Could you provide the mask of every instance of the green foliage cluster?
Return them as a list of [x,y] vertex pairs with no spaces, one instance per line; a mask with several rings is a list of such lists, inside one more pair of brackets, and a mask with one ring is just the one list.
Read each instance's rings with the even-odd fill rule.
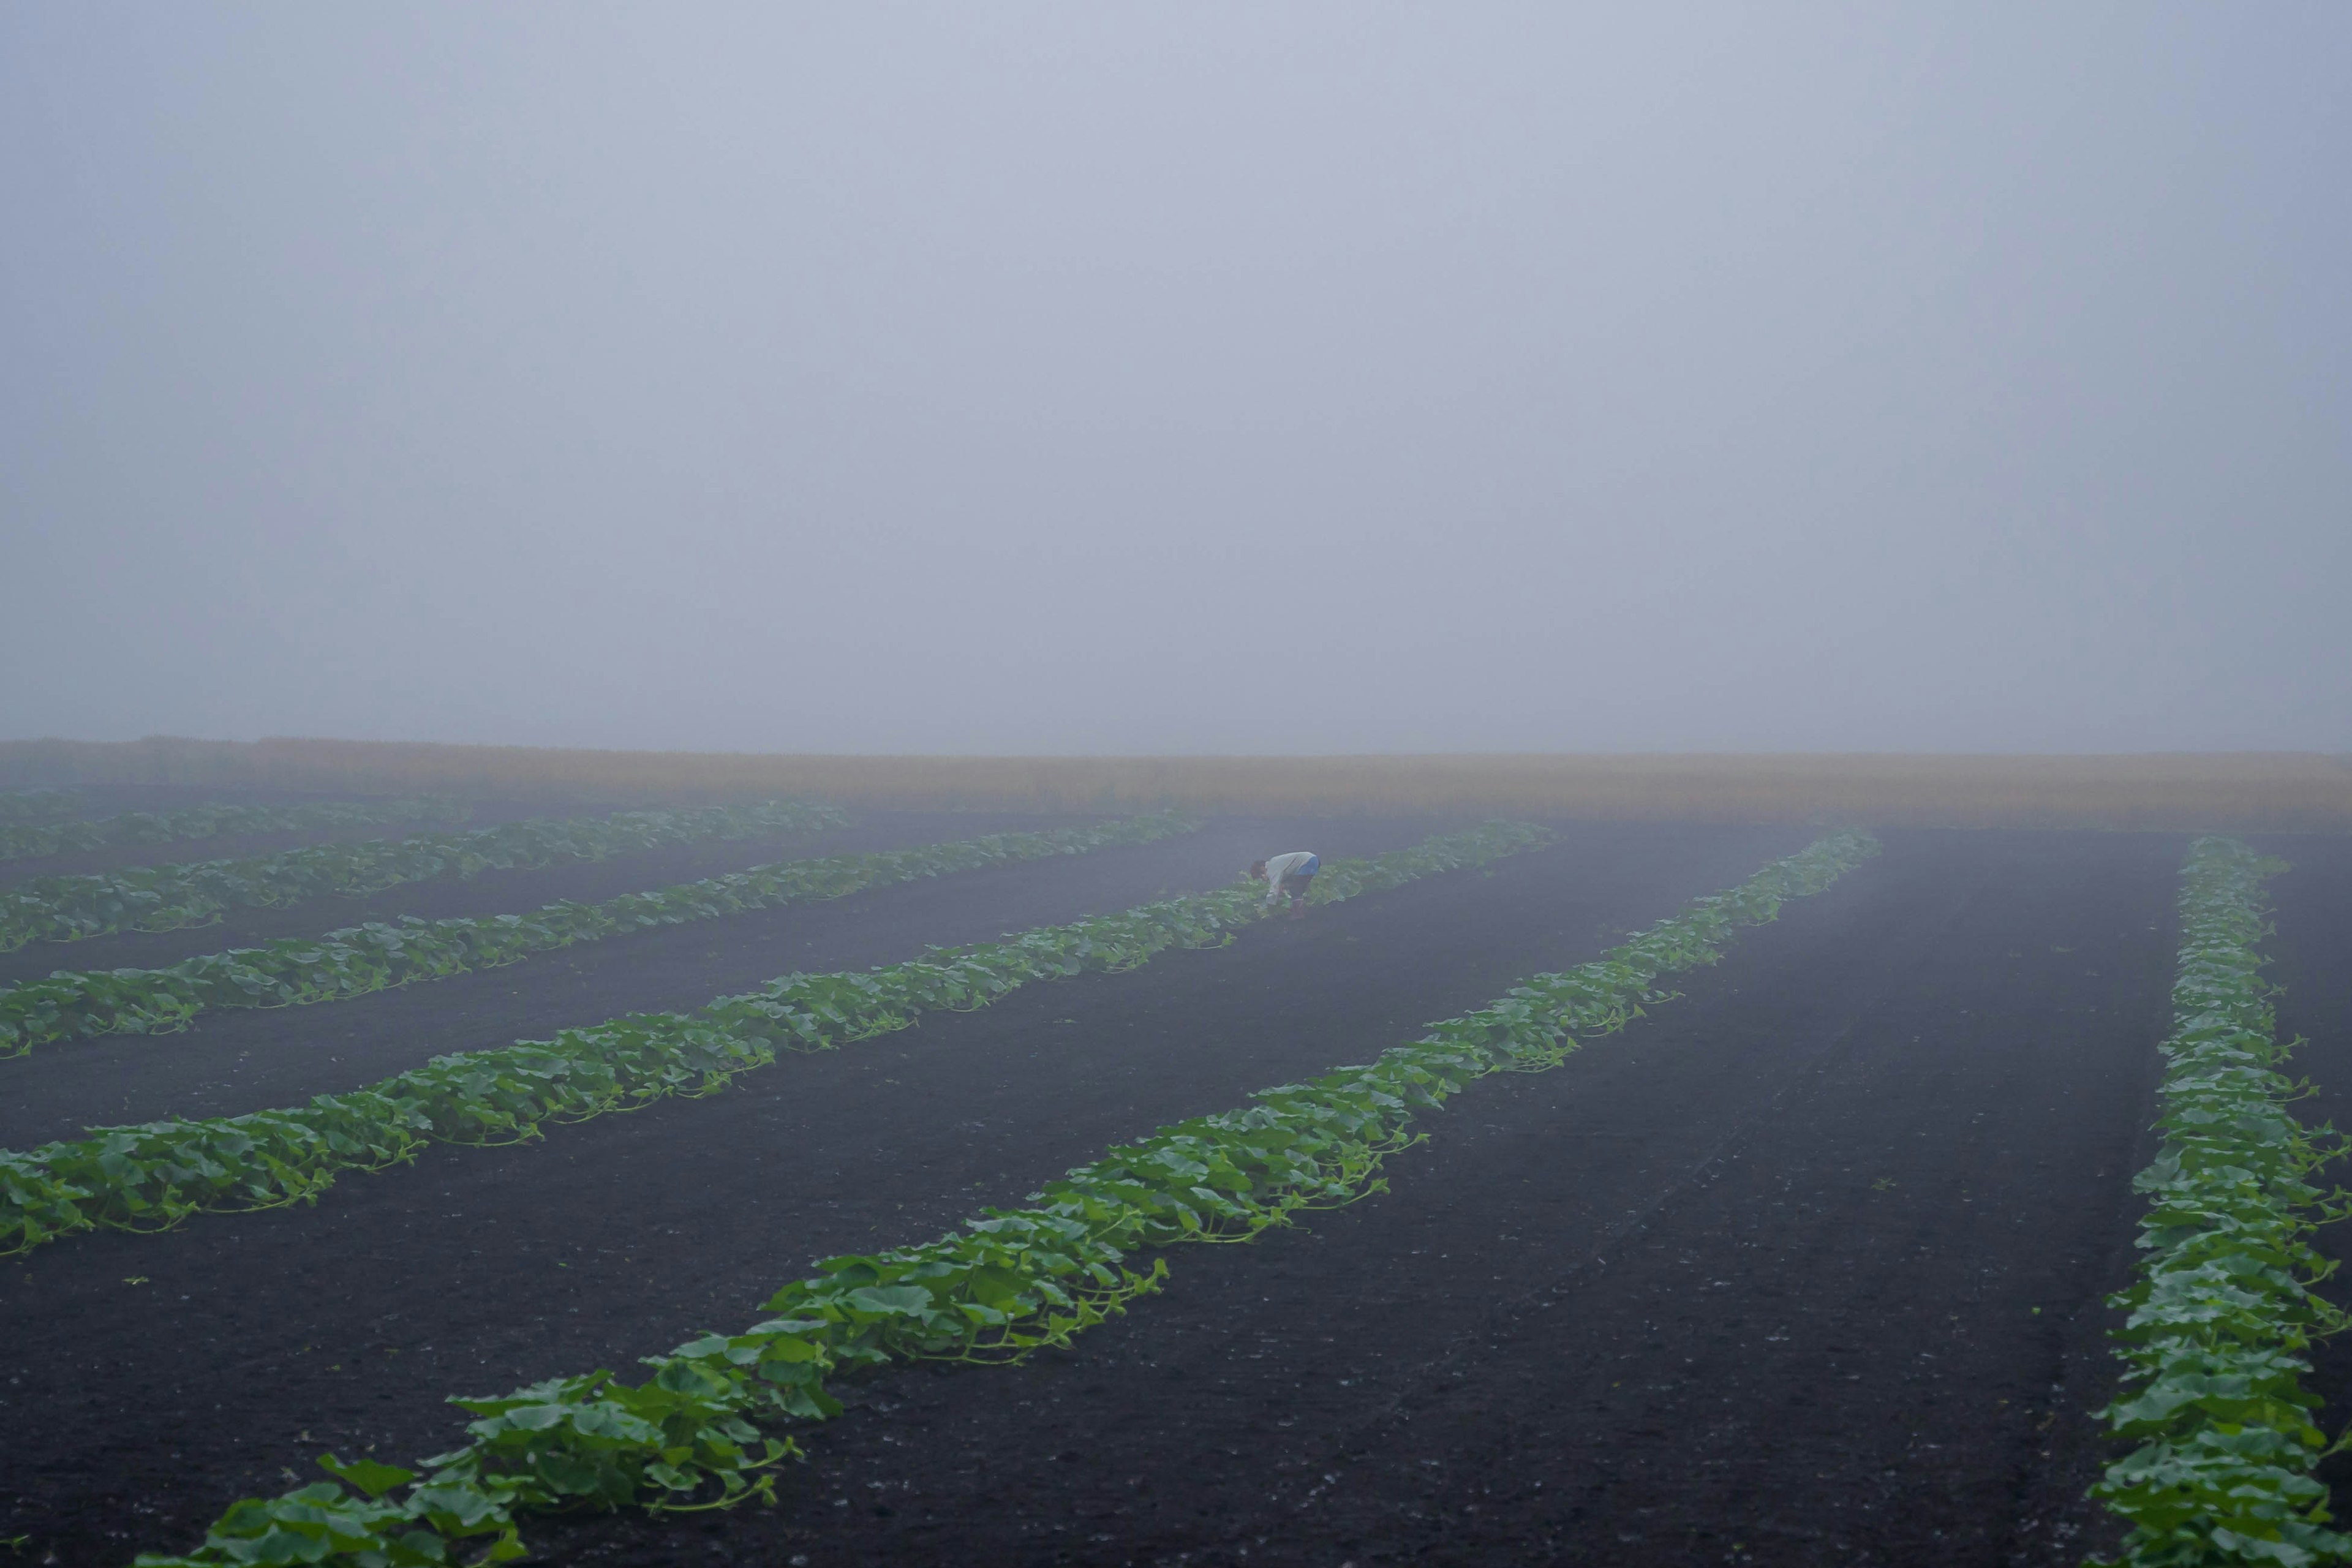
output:
[[235,834],[307,831],[357,826],[400,826],[431,822],[462,822],[471,812],[463,802],[436,797],[381,802],[324,803],[281,806],[209,804],[158,813],[131,812],[101,818],[72,820],[40,826],[0,825],[0,860],[123,845],[155,845]]
[[[929,951],[922,959],[866,972],[788,975],[751,994],[722,998],[695,1012],[636,1015],[498,1049],[442,1057],[362,1091],[316,1097],[301,1108],[94,1130],[90,1137],[0,1154],[0,1257],[17,1255],[67,1233],[99,1227],[162,1230],[201,1210],[257,1210],[315,1198],[342,1170],[374,1170],[408,1159],[431,1141],[488,1145],[530,1139],[548,1122],[575,1121],[669,1096],[716,1093],[737,1074],[772,1062],[781,1050],[817,1050],[907,1026],[923,1011],[976,1009],[1034,980],[1136,967],[1169,946],[1212,946],[1264,912],[1254,886],[1171,900],[987,944]],[[1528,825],[1492,824],[1364,862],[1337,861],[1317,879],[1315,894],[1326,902],[1538,847],[1551,835]]]
[[2293,1048],[2280,1042],[2256,944],[2266,932],[2260,884],[2286,867],[2231,838],[2202,837],[2190,847],[2179,904],[2183,931],[2162,1087],[2161,1152],[2133,1184],[2151,1199],[2137,1245],[2147,1252],[2133,1287],[2109,1300],[2129,1316],[2116,1334],[2125,1392],[2102,1412],[2115,1436],[2138,1444],[2090,1492],[2132,1525],[2119,1562],[2144,1568],[2259,1563],[2282,1568],[2352,1560],[2352,1537],[2329,1529],[2328,1491],[2312,1472],[2332,1447],[2314,1419],[2319,1399],[2302,1386],[2310,1343],[2347,1325],[2347,1313],[2315,1291],[2336,1269],[2310,1243],[2316,1224],[2345,1216],[2345,1192],[2323,1192],[2308,1179],[2344,1150],[2332,1130],[2306,1130],[2288,1109],[2299,1089],[2277,1070]]
[[1719,943],[1741,925],[1774,918],[1782,900],[1818,890],[1877,849],[1865,834],[1829,837],[1575,970],[1536,977],[1486,1009],[1439,1024],[1421,1040],[1316,1080],[1260,1092],[1249,1110],[1177,1123],[1052,1184],[1024,1209],[992,1212],[928,1245],[826,1261],[816,1277],[788,1285],[766,1304],[771,1316],[738,1335],[704,1334],[647,1363],[653,1375],[634,1384],[604,1371],[535,1384],[500,1398],[452,1401],[474,1415],[466,1446],[423,1461],[427,1474],[326,1457],[321,1465],[357,1491],[329,1480],[277,1498],[238,1501],[189,1556],[142,1555],[140,1568],[323,1563],[375,1568],[523,1557],[520,1515],[577,1507],[709,1508],[772,1495],[773,1468],[800,1449],[761,1427],[829,1417],[841,1408],[824,1387],[830,1375],[898,1360],[1002,1361],[1067,1341],[1164,1279],[1164,1258],[1142,1267],[1133,1253],[1188,1239],[1244,1240],[1307,1209],[1341,1205],[1379,1188],[1381,1160],[1415,1141],[1409,1122],[1485,1073],[1549,1068],[1587,1037],[1616,1029],[1664,994],[1654,985],[1663,973],[1716,961]]
[[79,809],[82,798],[75,791],[44,788],[0,793],[0,822],[21,822],[68,815]]
[[634,931],[838,897],[892,883],[1124,844],[1139,844],[1197,828],[1197,822],[1171,813],[1097,826],[997,835],[914,848],[783,862],[593,903],[561,900],[531,913],[425,921],[413,917],[203,955],[158,970],[65,971],[0,992],[0,1058],[24,1055],[36,1045],[104,1034],[175,1031],[209,1008],[299,1005],[338,1000],[383,989],[518,962],[532,954]]
[[439,833],[300,847],[262,857],[34,879],[0,891],[0,952],[37,941],[71,941],[124,931],[161,931],[209,923],[234,907],[281,907],[326,894],[365,895],[406,883],[450,875],[468,878],[488,869],[525,869],[649,848],[841,826],[848,819],[837,807],[779,800],[751,806],[628,812],[600,818],[526,821],[461,833]]

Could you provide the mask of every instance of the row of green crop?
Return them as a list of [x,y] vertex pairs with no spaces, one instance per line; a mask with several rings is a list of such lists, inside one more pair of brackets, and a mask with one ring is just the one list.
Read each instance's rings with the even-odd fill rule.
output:
[[2109,1300],[2129,1315],[2117,1334],[2125,1392],[2102,1413],[2115,1436],[2139,1446],[2107,1469],[2091,1494],[2131,1525],[2120,1562],[2144,1568],[2262,1563],[2279,1568],[2352,1560],[2352,1538],[2328,1528],[2327,1489],[2312,1472],[2332,1446],[2313,1417],[2320,1400],[2301,1384],[2312,1341],[2352,1324],[2346,1312],[2314,1290],[2335,1271],[2309,1240],[2317,1224],[2346,1215],[2344,1193],[2324,1193],[2308,1179],[2344,1149],[2332,1132],[2305,1130],[2288,1108],[2300,1090],[2278,1070],[2290,1050],[2280,1042],[2256,945],[2265,931],[2260,884],[2284,866],[2232,839],[2204,837],[2191,846],[2179,901],[2182,932],[2158,1126],[2164,1136],[2158,1156],[2133,1183],[2153,1204],[2139,1224],[2145,1257],[2133,1287]]
[[1379,1187],[1381,1161],[1412,1142],[1412,1120],[1485,1074],[1554,1067],[1585,1037],[1615,1030],[1656,999],[1660,976],[1714,961],[1736,928],[1775,917],[1782,900],[1817,891],[1877,849],[1865,834],[1836,835],[1662,923],[1591,964],[1530,980],[1485,1009],[1436,1025],[1423,1039],[1318,1079],[1260,1092],[1250,1110],[1179,1122],[1048,1185],[1025,1209],[992,1212],[928,1245],[827,1261],[817,1277],[789,1285],[767,1303],[772,1316],[737,1335],[705,1334],[646,1363],[653,1375],[633,1385],[606,1372],[544,1381],[503,1397],[453,1400],[472,1415],[464,1447],[423,1461],[429,1474],[328,1456],[321,1465],[341,1479],[233,1506],[187,1557],[141,1556],[141,1568],[324,1562],[379,1568],[522,1557],[520,1515],[581,1507],[706,1507],[772,1495],[772,1468],[799,1447],[768,1428],[838,1414],[825,1384],[834,1374],[901,1360],[999,1361],[1066,1342],[1165,1278],[1163,1258],[1142,1268],[1135,1253],[1196,1239],[1244,1240],[1304,1210],[1346,1203]]
[[[787,976],[751,994],[723,998],[696,1012],[636,1015],[499,1049],[443,1057],[366,1090],[317,1097],[301,1108],[106,1129],[25,1152],[0,1152],[0,1256],[12,1256],[70,1232],[91,1228],[162,1229],[199,1210],[265,1208],[314,1196],[344,1170],[373,1170],[410,1158],[430,1141],[485,1144],[530,1139],[548,1121],[573,1121],[666,1096],[712,1093],[739,1073],[772,1062],[780,1050],[814,1050],[907,1026],[922,1011],[973,1009],[1034,980],[1135,967],[1167,947],[1212,945],[1264,911],[1255,885],[1167,900],[988,944],[933,951],[919,960],[867,972]],[[1333,861],[1316,880],[1315,897],[1327,902],[1518,852],[1550,840],[1546,830],[1518,824],[1493,824],[1365,861]]]
[[236,907],[280,907],[328,894],[362,895],[418,880],[600,858],[627,851],[841,826],[847,816],[835,806],[782,801],[750,806],[623,813],[598,818],[526,821],[466,832],[431,834],[301,847],[263,857],[35,879],[0,891],[0,952],[36,941],[69,941],[128,930],[157,931],[208,923]]
[[532,954],[635,931],[831,898],[892,883],[1124,844],[1139,844],[1197,828],[1198,823],[1172,813],[1097,826],[991,835],[970,840],[904,849],[784,862],[593,903],[560,901],[530,913],[425,921],[413,917],[196,957],[157,970],[65,971],[0,992],[0,1058],[24,1055],[35,1045],[102,1034],[174,1031],[208,1008],[299,1005],[338,1000],[394,986],[515,963]]
[[346,827],[406,826],[432,822],[463,822],[471,813],[466,804],[442,797],[377,802],[320,803],[285,806],[210,804],[161,812],[129,812],[109,816],[48,824],[0,826],[0,860],[123,845],[157,845],[230,835],[327,830]]
[[67,815],[79,809],[81,798],[77,792],[49,788],[0,793],[0,822],[37,820]]

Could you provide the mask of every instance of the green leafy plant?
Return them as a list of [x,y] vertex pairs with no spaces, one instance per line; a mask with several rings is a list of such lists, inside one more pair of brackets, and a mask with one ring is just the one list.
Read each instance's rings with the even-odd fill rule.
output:
[[0,823],[36,820],[72,814],[80,808],[81,797],[73,790],[42,789],[0,793]]
[[2256,945],[2266,931],[2260,884],[2286,867],[2231,838],[2202,837],[2190,847],[2179,901],[2182,932],[2161,1099],[2162,1148],[2133,1186],[2151,1199],[2137,1244],[2146,1253],[2134,1285],[2109,1301],[2129,1316],[2116,1336],[2125,1391],[2101,1413],[2115,1436],[2137,1444],[2090,1492],[2131,1526],[2119,1563],[2147,1568],[2258,1563],[2281,1568],[2352,1561],[2352,1538],[2329,1528],[2328,1491],[2312,1472],[2333,1446],[2314,1420],[2319,1399],[2302,1385],[2310,1343],[2347,1325],[2345,1310],[2315,1292],[2336,1269],[2310,1243],[2316,1224],[2345,1216],[2347,1194],[2319,1190],[2309,1179],[2346,1147],[2330,1129],[2306,1130],[2288,1110],[2301,1090],[2278,1071],[2293,1047],[2280,1042]]
[[306,847],[263,857],[35,879],[0,891],[0,951],[11,951],[33,941],[71,941],[128,930],[158,931],[209,923],[234,907],[281,907],[327,894],[362,895],[442,876],[471,877],[488,869],[534,868],[562,862],[600,859],[626,851],[840,826],[848,818],[835,807],[807,803],[771,802],[761,805],[623,813],[601,818],[525,821],[478,830]]
[[[432,1141],[490,1145],[535,1138],[547,1122],[576,1121],[668,1096],[717,1093],[737,1074],[773,1062],[780,1051],[821,1049],[908,1026],[923,1011],[975,1009],[1031,981],[1134,968],[1169,946],[1213,946],[1265,912],[1254,885],[1158,902],[988,944],[930,951],[922,959],[866,972],[788,975],[751,994],[722,998],[693,1013],[636,1015],[499,1049],[442,1057],[362,1091],[317,1097],[300,1108],[95,1130],[89,1137],[0,1154],[0,1256],[12,1256],[79,1229],[162,1230],[199,1211],[265,1209],[315,1197],[342,1171],[379,1169],[408,1159]],[[1527,824],[1493,824],[1365,861],[1333,861],[1316,880],[1313,897],[1325,903],[1538,847],[1552,836]]]
[[381,802],[323,803],[282,806],[210,804],[159,813],[136,812],[38,826],[0,825],[0,860],[121,845],[156,845],[229,835],[463,821],[470,815],[470,806],[445,797]]
[[1485,1073],[1549,1068],[1589,1037],[1616,1030],[1662,995],[1654,983],[1667,972],[1711,963],[1737,927],[1775,918],[1782,900],[1817,891],[1878,848],[1866,835],[1846,832],[1766,868],[1738,889],[1706,898],[1591,964],[1530,980],[1485,1009],[1438,1024],[1422,1040],[1384,1052],[1374,1063],[1260,1093],[1248,1110],[1180,1122],[1051,1184],[1024,1209],[990,1212],[930,1244],[830,1260],[768,1301],[769,1317],[738,1335],[706,1333],[645,1363],[652,1375],[634,1384],[604,1371],[535,1384],[499,1399],[454,1399],[473,1415],[465,1446],[423,1461],[423,1474],[377,1466],[362,1480],[331,1455],[321,1463],[366,1494],[355,1500],[331,1480],[273,1500],[237,1502],[188,1556],[141,1555],[139,1568],[310,1563],[403,1564],[449,1562],[454,1544],[481,1540],[484,1562],[522,1557],[521,1514],[584,1506],[711,1507],[772,1495],[772,1466],[801,1452],[790,1426],[839,1414],[824,1384],[835,1374],[911,1359],[995,1363],[1062,1343],[1163,1282],[1167,1261],[1133,1254],[1190,1240],[1244,1240],[1304,1211],[1346,1203],[1380,1189],[1381,1161],[1417,1141],[1410,1122]]
[[1197,822],[1171,813],[1097,826],[992,835],[953,843],[774,864],[593,903],[560,901],[528,914],[382,922],[197,957],[158,970],[65,971],[0,992],[0,1058],[24,1055],[36,1044],[113,1033],[157,1033],[180,1029],[206,1009],[311,1005],[520,961],[533,954],[635,931],[843,896],[883,885],[1126,844],[1139,844],[1197,828]]

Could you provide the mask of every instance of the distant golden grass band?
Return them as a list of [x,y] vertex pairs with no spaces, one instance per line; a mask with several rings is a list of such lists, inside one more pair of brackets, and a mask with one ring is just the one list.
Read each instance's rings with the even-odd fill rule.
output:
[[439,792],[475,796],[565,797],[585,801],[696,803],[780,795],[816,796],[878,807],[967,807],[1039,812],[1124,811],[1174,805],[1199,812],[1272,815],[1478,813],[1627,821],[1769,822],[2252,832],[2352,831],[2352,760],[2332,754],[2262,752],[2051,756],[1865,754],[1474,754],[1298,757],[1035,757],[858,756],[602,751],[289,739],[233,742],[157,737],[130,742],[0,742],[0,789],[61,784],[139,784],[353,794]]

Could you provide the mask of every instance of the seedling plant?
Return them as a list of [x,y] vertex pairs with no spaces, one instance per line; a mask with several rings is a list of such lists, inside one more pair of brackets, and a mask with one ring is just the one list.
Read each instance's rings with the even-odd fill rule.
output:
[[123,845],[157,845],[232,835],[462,822],[472,814],[466,804],[444,797],[379,802],[322,803],[281,806],[209,804],[158,813],[136,812],[38,826],[0,825],[0,860]]
[[0,891],[0,952],[37,941],[74,941],[124,931],[162,931],[210,923],[232,908],[282,907],[329,894],[360,896],[419,880],[597,859],[629,851],[843,826],[847,815],[830,805],[779,801],[758,805],[622,813],[600,818],[526,821],[462,833],[434,833],[296,848],[268,856],[35,879]]
[[81,798],[77,792],[47,788],[21,791],[0,792],[0,823],[36,821],[74,814],[81,808]]
[[2266,932],[2261,883],[2287,867],[2231,838],[2204,837],[2190,847],[2179,904],[2182,931],[2161,1098],[2162,1148],[2133,1186],[2151,1199],[2137,1245],[2145,1253],[2134,1285],[2109,1301],[2129,1316],[2115,1335],[2126,1391],[2101,1413],[2114,1436],[2137,1446],[2107,1469],[2091,1494],[2132,1526],[2116,1563],[2147,1568],[2262,1564],[2283,1568],[2352,1561],[2352,1538],[2331,1528],[2327,1489],[2313,1472],[2336,1448],[2315,1421],[2319,1399],[2303,1385],[2311,1344],[2352,1321],[2317,1289],[2336,1269],[2311,1243],[2316,1225],[2346,1216],[2349,1194],[2317,1187],[2311,1179],[2346,1147],[2330,1128],[2306,1129],[2288,1109],[2304,1091],[2280,1072],[2293,1047],[2280,1042],[2257,943]]
[[[264,1209],[315,1197],[343,1170],[376,1170],[411,1159],[430,1142],[493,1145],[536,1139],[546,1123],[575,1121],[670,1097],[716,1093],[740,1073],[772,1063],[780,1052],[823,1049],[908,1026],[925,1010],[974,1010],[1032,981],[1136,968],[1170,946],[1214,946],[1265,912],[1254,883],[1033,931],[1003,942],[933,950],[919,960],[866,972],[788,975],[751,994],[722,998],[695,1012],[637,1015],[499,1049],[442,1057],[365,1090],[317,1097],[301,1108],[95,1130],[89,1137],[0,1154],[0,1258],[82,1229],[163,1230],[200,1211]],[[1324,904],[1543,846],[1552,835],[1530,825],[1496,823],[1364,861],[1333,861],[1317,879],[1313,898]]]
[[705,1333],[646,1363],[653,1374],[634,1384],[604,1371],[538,1383],[502,1397],[452,1400],[473,1416],[464,1446],[423,1461],[423,1471],[322,1458],[334,1479],[232,1507],[187,1556],[142,1555],[138,1568],[310,1563],[403,1565],[522,1557],[521,1516],[575,1507],[703,1508],[773,1496],[774,1468],[800,1452],[795,1427],[839,1414],[826,1380],[864,1368],[912,1360],[1004,1361],[1067,1341],[1165,1280],[1166,1258],[1136,1254],[1191,1240],[1244,1241],[1307,1210],[1350,1202],[1382,1188],[1381,1162],[1419,1140],[1410,1123],[1488,1072],[1543,1070],[1667,996],[1656,984],[1664,974],[1717,961],[1722,942],[1740,927],[1775,918],[1783,900],[1818,891],[1878,848],[1865,834],[1830,837],[1574,970],[1535,977],[1484,1009],[1445,1022],[1369,1065],[1259,1093],[1248,1110],[1180,1122],[1051,1184],[1021,1210],[992,1210],[930,1244],[830,1260],[768,1301],[769,1317],[739,1334]]
[[1198,822],[1170,813],[1097,826],[992,835],[955,843],[779,863],[593,903],[561,901],[527,914],[380,922],[195,957],[156,970],[59,971],[39,981],[0,990],[0,1058],[25,1055],[36,1045],[100,1035],[179,1031],[205,1010],[312,1005],[514,963],[531,955],[626,932],[834,898],[899,882],[1120,845],[1142,844],[1198,828]]

